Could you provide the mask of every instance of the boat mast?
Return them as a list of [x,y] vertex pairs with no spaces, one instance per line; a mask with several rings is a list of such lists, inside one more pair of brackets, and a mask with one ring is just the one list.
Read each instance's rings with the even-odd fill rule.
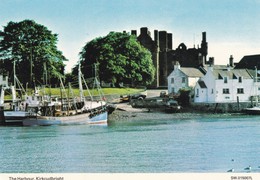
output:
[[79,80],[78,78],[79,84],[80,98],[81,101],[84,101],[85,100],[84,95],[82,83],[82,79],[83,79],[85,87],[86,87],[89,95],[91,99],[92,102],[93,100],[93,99],[92,95],[89,90],[88,86],[85,80],[81,71],[80,64],[79,62],[78,75]]
[[256,96],[256,106],[258,106],[258,75],[257,68],[255,65],[255,88],[256,94],[255,92]]
[[84,96],[83,91],[82,82],[81,75],[82,77],[81,72],[80,67],[81,69],[80,65],[80,61],[79,63],[78,70],[78,79],[79,87],[80,97],[80,101],[84,101]]

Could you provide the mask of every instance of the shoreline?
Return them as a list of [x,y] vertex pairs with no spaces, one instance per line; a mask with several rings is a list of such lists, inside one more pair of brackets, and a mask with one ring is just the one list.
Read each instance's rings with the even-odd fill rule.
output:
[[186,111],[175,113],[166,113],[163,108],[155,108],[148,110],[150,109],[144,108],[134,108],[128,103],[120,103],[116,104],[117,107],[115,111],[109,115],[109,120],[110,122],[123,121],[134,120],[132,121],[139,120],[165,120],[170,119],[175,120],[196,119],[204,117],[213,118],[225,118],[247,116],[247,115],[240,113],[212,113],[197,111],[196,110]]

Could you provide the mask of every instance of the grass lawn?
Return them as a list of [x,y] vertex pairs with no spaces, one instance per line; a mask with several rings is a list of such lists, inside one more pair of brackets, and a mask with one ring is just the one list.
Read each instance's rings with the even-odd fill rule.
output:
[[[144,91],[144,89],[126,88],[102,88],[102,93],[103,91],[104,95],[111,95],[115,94],[124,95],[133,94]],[[55,95],[60,96],[60,92],[61,92],[60,88],[45,88],[42,90],[40,90],[40,94],[42,94]],[[65,90],[67,94],[69,94],[71,97],[73,92],[74,96],[79,96],[79,89],[72,89],[72,93],[67,90]],[[99,94],[97,90],[98,89],[90,89],[90,93],[95,96]],[[11,95],[6,93],[5,99],[12,99],[12,97]],[[87,90],[84,90],[84,95],[87,96],[88,96],[88,94]],[[31,94],[33,93],[33,90],[30,90],[26,93]]]

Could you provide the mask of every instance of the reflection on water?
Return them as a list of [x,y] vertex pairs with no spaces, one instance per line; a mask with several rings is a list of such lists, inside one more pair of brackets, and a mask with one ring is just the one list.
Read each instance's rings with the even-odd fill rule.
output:
[[233,168],[235,172],[246,172],[245,167],[251,166],[251,172],[260,172],[260,118],[253,116],[246,116],[242,117],[216,118],[210,118],[204,117],[199,119],[171,120],[120,121],[110,123],[109,126],[90,126],[86,125],[70,126],[26,127],[0,127],[0,164],[1,162],[0,172],[5,173],[46,173],[57,173],[76,172],[80,173],[97,172],[158,172],[226,172]]

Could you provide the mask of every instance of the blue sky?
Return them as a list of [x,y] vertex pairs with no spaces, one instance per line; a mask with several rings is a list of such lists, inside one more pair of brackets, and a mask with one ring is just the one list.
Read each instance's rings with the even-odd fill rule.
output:
[[3,26],[6,26],[9,21],[19,22],[25,19],[35,20],[36,22],[45,26],[54,33],[57,33],[59,38],[58,47],[69,60],[66,69],[68,72],[78,62],[78,54],[86,43],[97,37],[106,35],[111,31],[116,31],[120,32],[124,31],[138,30],[138,34],[141,27],[148,27],[151,32],[155,30],[165,30],[173,34],[173,48],[175,49],[181,42],[185,43],[190,48],[201,43],[201,33],[206,30],[209,50],[208,57],[215,57],[215,64],[227,64],[230,55],[232,54],[236,63],[245,55],[256,54],[260,54],[260,27],[259,23],[260,15],[260,0],[61,0],[60,0],[0,0],[0,29],[3,30]]

